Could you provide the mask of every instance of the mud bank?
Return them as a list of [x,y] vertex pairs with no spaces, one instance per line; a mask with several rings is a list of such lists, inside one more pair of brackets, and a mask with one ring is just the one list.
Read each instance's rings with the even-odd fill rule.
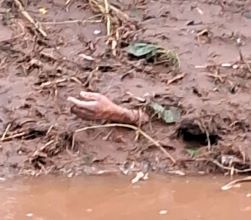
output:
[[[107,18],[95,8],[94,1],[69,1],[68,5],[63,1],[28,1],[20,6],[17,2],[1,1],[0,16],[0,131],[1,135],[0,152],[0,175],[33,175],[53,173],[57,174],[76,175],[87,173],[121,172],[126,173],[134,171],[170,173],[203,173],[218,172],[250,173],[251,141],[250,125],[251,119],[250,95],[251,79],[250,55],[251,47],[251,22],[250,15],[251,5],[246,1],[222,1],[200,0],[191,2],[175,0],[166,1],[113,1],[108,4],[124,14],[119,14],[111,8],[111,40],[107,42]],[[107,96],[117,104],[130,108],[143,108],[142,98],[149,97],[162,105],[179,107],[182,112],[180,120],[173,124],[168,125],[155,119],[141,128],[147,134],[159,143],[175,160],[175,164],[157,147],[142,136],[135,139],[137,135],[133,130],[118,127],[90,129],[77,134],[73,146],[72,139],[75,130],[85,127],[103,124],[108,122],[80,120],[70,113],[70,106],[66,100],[68,96],[78,95],[81,90],[98,92]],[[180,67],[178,71],[161,64],[147,63],[143,60],[131,59],[125,51],[130,42],[150,42],[177,53],[180,61]],[[26,18],[22,10],[26,11],[35,23]]]

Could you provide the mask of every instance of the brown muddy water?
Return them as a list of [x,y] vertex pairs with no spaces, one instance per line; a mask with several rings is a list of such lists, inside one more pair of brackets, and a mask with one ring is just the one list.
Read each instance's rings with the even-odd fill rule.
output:
[[50,177],[35,179],[22,179],[11,181],[0,181],[0,219],[5,220],[22,220],[26,219],[47,220],[97,220],[101,219],[108,220],[127,220],[131,219],[140,220],[156,220],[161,219],[184,220],[194,219],[213,220],[234,220],[239,219],[243,220],[251,218],[251,189],[248,183],[244,184],[239,188],[233,188],[227,191],[222,191],[220,188],[230,180],[226,178],[216,177],[197,178],[191,177],[176,177],[150,176],[149,180],[131,184],[130,179],[123,177],[104,176],[106,177],[80,177],[69,179]]

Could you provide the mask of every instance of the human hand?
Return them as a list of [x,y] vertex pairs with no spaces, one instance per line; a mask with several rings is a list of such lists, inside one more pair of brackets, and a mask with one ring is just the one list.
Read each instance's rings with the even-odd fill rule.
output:
[[79,99],[72,97],[68,97],[70,98],[66,99],[75,105],[71,108],[71,112],[75,114],[79,117],[84,119],[93,120],[100,120],[102,119],[111,120],[118,117],[119,116],[121,107],[115,104],[111,101],[105,96],[99,93],[87,92],[82,91],[81,93],[80,91],[80,97]]

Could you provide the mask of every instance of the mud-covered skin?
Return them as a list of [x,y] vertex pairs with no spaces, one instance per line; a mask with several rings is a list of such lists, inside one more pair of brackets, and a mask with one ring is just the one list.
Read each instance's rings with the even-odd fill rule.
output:
[[79,99],[70,96],[67,100],[74,104],[71,109],[71,112],[75,114],[79,117],[85,120],[108,120],[108,121],[139,125],[144,124],[149,121],[149,116],[144,112],[140,110],[131,110],[120,106],[115,104],[102,94],[81,91]]

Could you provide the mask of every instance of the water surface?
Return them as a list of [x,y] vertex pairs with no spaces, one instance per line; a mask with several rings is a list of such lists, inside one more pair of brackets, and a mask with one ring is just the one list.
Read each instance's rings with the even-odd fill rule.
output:
[[245,220],[251,219],[251,184],[247,183],[243,184],[240,188],[236,188],[226,191],[221,191],[221,186],[227,183],[230,179],[215,177],[200,178],[151,176],[147,181],[139,182],[131,185],[129,177],[107,176],[99,177],[82,177],[72,178],[44,177],[36,179],[20,179],[13,181],[8,181],[0,182],[0,219],[7,220],[22,220],[26,219],[45,220],[154,220],[164,219],[181,220],[194,220],[198,219],[209,220],[234,220],[238,219]]

